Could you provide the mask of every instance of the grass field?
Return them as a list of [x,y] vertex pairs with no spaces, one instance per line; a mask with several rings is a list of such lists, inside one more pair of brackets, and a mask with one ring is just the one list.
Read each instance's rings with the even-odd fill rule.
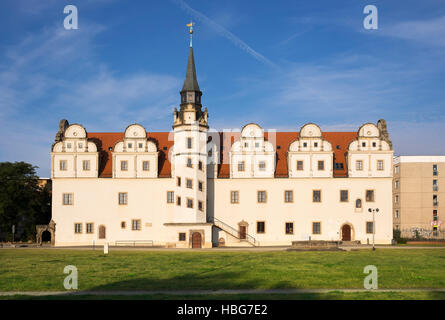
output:
[[[107,257],[101,251],[83,250],[58,250],[8,249],[0,251],[0,291],[64,291],[63,281],[66,276],[63,272],[65,265],[73,265],[78,268],[79,278],[79,290],[149,290],[224,289],[333,288],[363,288],[363,268],[367,265],[375,265],[378,269],[378,281],[379,289],[390,288],[445,288],[445,250],[422,249],[366,250],[343,252],[295,252],[275,251],[271,252],[237,251],[230,252],[188,251],[149,251],[111,250]],[[416,298],[435,298],[444,299],[444,295],[440,293],[407,292],[403,293],[343,293],[293,295],[304,299],[317,298],[330,299],[360,297],[364,299],[368,297],[396,299],[397,297]],[[148,296],[137,299],[153,298]],[[267,300],[274,295],[268,295]]]

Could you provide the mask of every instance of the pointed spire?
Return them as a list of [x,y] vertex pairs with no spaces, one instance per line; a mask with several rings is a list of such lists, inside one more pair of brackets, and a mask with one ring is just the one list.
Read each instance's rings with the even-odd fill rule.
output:
[[187,66],[186,76],[183,87],[181,91],[181,92],[188,91],[199,91],[200,93],[200,89],[197,80],[195,65],[194,58],[193,49],[191,46],[189,49],[188,63]]

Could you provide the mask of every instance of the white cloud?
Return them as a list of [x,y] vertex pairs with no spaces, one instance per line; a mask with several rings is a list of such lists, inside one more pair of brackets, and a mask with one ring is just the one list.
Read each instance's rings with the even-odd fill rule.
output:
[[185,11],[194,17],[214,30],[220,35],[224,37],[241,49],[246,52],[259,61],[273,68],[278,69],[278,65],[277,65],[267,58],[252,48],[246,43],[221,25],[217,23],[200,12],[194,9],[188,5],[182,0],[172,0],[175,2]]
[[423,20],[404,21],[392,24],[387,27],[383,25],[381,28],[381,32],[377,33],[382,35],[387,36],[424,43],[437,46],[444,47],[445,45],[445,16],[441,16],[433,19]]

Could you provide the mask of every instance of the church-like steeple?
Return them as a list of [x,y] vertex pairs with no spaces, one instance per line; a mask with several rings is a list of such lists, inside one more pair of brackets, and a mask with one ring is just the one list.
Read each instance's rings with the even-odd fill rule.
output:
[[[196,122],[201,126],[208,127],[207,120],[208,115],[207,108],[203,111],[201,102],[202,92],[201,92],[198,84],[192,42],[190,42],[189,52],[187,66],[186,75],[182,89],[180,92],[181,98],[180,108],[179,112],[175,107],[174,114],[174,122],[173,127],[175,127]],[[192,24],[187,26],[192,26]]]
[[190,91],[201,92],[198,84],[194,59],[193,48],[194,47],[190,46],[188,60],[186,75],[186,76],[181,92]]

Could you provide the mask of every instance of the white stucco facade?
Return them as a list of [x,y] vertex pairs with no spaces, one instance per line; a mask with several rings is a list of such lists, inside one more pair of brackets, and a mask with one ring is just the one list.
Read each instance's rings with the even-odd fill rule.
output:
[[[374,228],[376,243],[389,244],[392,239],[392,146],[383,119],[376,124],[368,123],[358,128],[356,133],[324,133],[317,124],[309,123],[294,132],[277,132],[265,134],[265,130],[256,123],[247,124],[225,143],[224,134],[209,129],[207,108],[202,110],[200,89],[197,83],[192,49],[190,49],[186,78],[181,93],[180,110],[174,109],[173,131],[155,134],[138,124],[131,124],[121,133],[100,133],[88,134],[83,126],[62,121],[51,154],[53,189],[52,218],[56,225],[55,246],[66,246],[117,244],[152,245],[169,247],[258,246],[291,245],[292,241],[317,240],[371,242]],[[379,208],[374,225],[372,214],[367,210]]]

